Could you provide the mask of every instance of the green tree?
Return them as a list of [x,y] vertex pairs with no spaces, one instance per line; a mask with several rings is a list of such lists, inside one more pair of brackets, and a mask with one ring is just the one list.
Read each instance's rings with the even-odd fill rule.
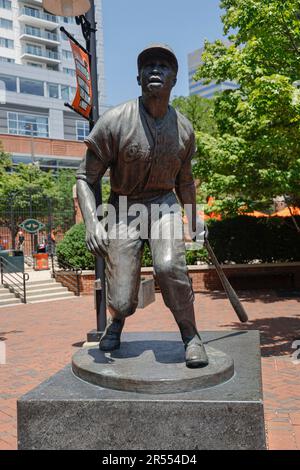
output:
[[188,97],[182,97],[182,96],[174,98],[172,102],[172,106],[173,106],[189,119],[193,126],[194,130],[214,135],[216,133],[217,129],[215,121],[213,114],[214,108],[214,101],[209,99],[203,98],[197,95],[193,95]]
[[218,135],[210,135],[201,130],[197,134],[198,153],[197,162],[194,167],[195,175],[202,181],[201,190],[204,195],[211,195],[216,198],[215,209],[228,213],[235,213],[243,208],[247,209],[258,208],[269,205],[272,198],[278,195],[285,195],[291,203],[297,205],[300,201],[300,93],[294,82],[300,79],[300,41],[299,0],[231,0],[222,0],[221,5],[225,12],[222,18],[225,34],[229,34],[230,44],[218,40],[213,43],[206,42],[202,58],[203,62],[196,74],[196,79],[206,79],[206,82],[232,80],[239,84],[239,89],[225,91],[215,98],[214,115],[218,131]]
[[110,183],[109,180],[103,180],[102,183],[102,199],[103,203],[107,203],[108,201],[111,189]]
[[10,155],[4,151],[1,141],[0,142],[0,188],[3,183],[6,172],[11,168],[12,164]]
[[75,175],[73,170],[60,170],[57,175],[43,171],[36,166],[31,164],[27,165],[22,164],[12,167],[10,156],[2,150],[0,164],[0,212],[1,224],[10,228],[13,240],[17,233],[19,224],[31,214],[34,218],[38,217],[46,226],[46,232],[52,228],[56,228],[63,231],[74,223],[73,186],[75,182]]
[[45,199],[54,195],[55,191],[54,180],[51,174],[42,171],[34,165],[30,165],[20,164],[10,172],[6,172],[3,178],[1,178],[0,191],[0,202],[2,211],[6,209],[12,204],[13,204],[15,208],[24,209],[29,207],[30,202],[35,205],[38,204],[45,205]]

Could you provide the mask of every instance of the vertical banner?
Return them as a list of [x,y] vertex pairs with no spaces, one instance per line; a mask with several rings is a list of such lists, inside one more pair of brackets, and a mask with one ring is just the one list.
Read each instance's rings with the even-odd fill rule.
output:
[[90,67],[88,54],[82,50],[82,49],[69,38],[73,53],[76,69],[77,86],[77,90],[73,101],[72,106],[77,112],[83,116],[88,119],[90,115],[92,107],[92,89]]

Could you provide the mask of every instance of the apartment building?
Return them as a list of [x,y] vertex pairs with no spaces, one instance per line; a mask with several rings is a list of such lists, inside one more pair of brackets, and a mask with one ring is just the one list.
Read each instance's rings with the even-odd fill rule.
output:
[[[81,28],[76,23],[74,18],[53,16],[42,8],[42,0],[0,0],[0,138],[5,150],[11,153],[15,164],[22,162],[26,163],[35,162],[45,169],[70,168],[77,167],[85,151],[83,141],[89,130],[89,122],[65,106],[65,102],[72,103],[76,88],[75,66],[69,41],[65,34],[59,30],[62,25],[84,46]],[[97,0],[95,4],[97,27],[97,60],[100,115],[105,111],[103,37],[102,0]]]

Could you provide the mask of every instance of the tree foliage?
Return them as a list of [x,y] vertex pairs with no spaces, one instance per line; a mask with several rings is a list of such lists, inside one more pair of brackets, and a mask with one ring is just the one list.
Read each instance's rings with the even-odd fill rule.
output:
[[197,95],[193,95],[188,97],[178,97],[174,98],[172,102],[172,106],[178,110],[189,119],[192,124],[195,131],[203,132],[214,135],[217,130],[213,113],[214,108],[214,104],[213,100],[206,99],[201,97]]
[[214,116],[218,131],[218,135],[212,135],[200,129],[197,133],[198,155],[196,164],[194,168],[195,174],[201,181],[201,190],[204,195],[213,195],[216,199],[215,209],[229,213],[235,213],[244,208],[259,208],[270,203],[273,197],[284,194],[295,206],[300,200],[300,93],[294,82],[300,79],[300,4],[298,0],[222,0],[221,5],[225,12],[222,18],[225,34],[229,34],[230,44],[218,40],[213,43],[206,42],[202,58],[204,63],[199,67],[195,78],[221,82],[225,80],[232,80],[240,84],[237,90],[227,90],[215,98]]
[[27,209],[29,205],[46,207],[46,202],[49,198],[58,210],[63,210],[73,207],[73,187],[76,181],[74,171],[65,169],[60,170],[56,175],[50,172],[42,171],[38,166],[31,164],[20,164],[15,167],[12,166],[10,155],[2,151],[0,146],[0,207],[3,212],[7,208],[8,202],[18,209]]
[[75,183],[75,175],[73,170],[60,170],[55,176],[53,173],[43,171],[35,165],[31,164],[27,165],[21,164],[13,167],[10,155],[0,150],[0,221],[2,225],[7,227],[11,230],[13,240],[16,235],[20,223],[30,216],[37,218],[45,224],[48,230],[52,228],[65,231],[65,227],[71,226],[74,222],[73,187]]

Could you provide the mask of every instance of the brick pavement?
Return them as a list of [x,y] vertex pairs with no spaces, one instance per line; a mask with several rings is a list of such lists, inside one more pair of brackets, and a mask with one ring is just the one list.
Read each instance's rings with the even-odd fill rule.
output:
[[[6,343],[7,365],[0,365],[0,450],[17,448],[16,419],[16,399],[36,386],[70,362],[72,354],[85,342],[86,332],[95,327],[95,315],[92,296],[48,302],[40,304],[22,305],[0,309],[0,340]],[[300,364],[293,364],[291,357],[293,352],[292,343],[298,336],[300,340],[300,318],[299,299],[284,299],[276,297],[275,292],[242,292],[240,294],[251,321],[246,325],[240,325],[228,301],[223,293],[208,293],[196,294],[196,311],[199,330],[256,329],[261,330],[263,385],[267,436],[269,449],[300,449]],[[136,314],[126,321],[126,331],[176,331],[177,327],[170,312],[164,305],[161,296],[157,294],[155,303],[143,310],[138,310]]]

